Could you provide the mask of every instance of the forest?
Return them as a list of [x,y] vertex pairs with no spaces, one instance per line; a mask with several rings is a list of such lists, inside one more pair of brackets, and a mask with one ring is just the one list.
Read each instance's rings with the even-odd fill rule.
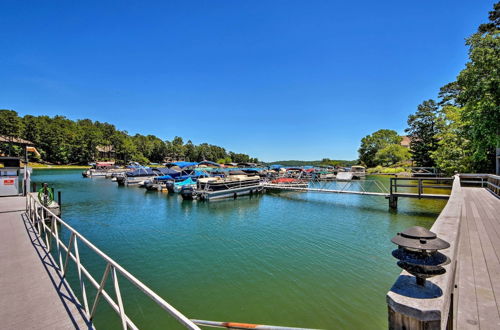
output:
[[464,68],[458,75],[455,81],[449,83],[440,88],[437,98],[424,101],[417,107],[417,111],[408,117],[406,133],[410,141],[409,149],[401,145],[402,137],[393,130],[383,129],[363,138],[358,152],[360,162],[370,167],[381,165],[386,166],[399,164],[410,161],[417,166],[437,167],[447,174],[456,171],[463,173],[495,173],[496,148],[500,148],[500,2],[497,2],[489,15],[489,21],[479,26],[476,32],[466,39],[469,59]]
[[[222,163],[235,162],[258,162],[258,158],[253,158],[245,154],[231,152],[222,147],[205,143],[195,145],[189,139],[185,144],[181,137],[176,137],[170,141],[165,141],[153,135],[146,135],[136,134],[132,136],[125,131],[118,130],[114,125],[86,119],[73,121],[63,116],[54,116],[56,117],[26,115],[22,117],[14,110],[0,110],[0,135],[25,139],[32,142],[41,155],[30,155],[31,160],[56,164],[87,164],[99,159],[98,147],[107,146],[112,146],[117,163],[125,164],[130,161],[136,161],[143,164],[152,163],[160,163],[167,159],[176,160],[183,159],[191,161],[211,160]],[[12,146],[7,143],[0,143],[0,152],[14,156],[19,156],[23,154],[23,150],[18,146]]]

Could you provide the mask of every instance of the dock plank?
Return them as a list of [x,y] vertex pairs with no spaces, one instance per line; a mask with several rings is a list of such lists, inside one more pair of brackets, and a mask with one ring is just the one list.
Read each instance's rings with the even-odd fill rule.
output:
[[25,197],[2,197],[0,201],[0,315],[1,329],[87,329],[92,328],[92,324],[84,316],[81,306],[64,279],[60,277],[51,258],[43,248],[43,242],[37,238],[30,223],[24,215],[25,203]]
[[500,201],[483,188],[463,188],[464,194],[464,204],[461,222],[461,236],[460,240],[457,270],[457,314],[455,318],[455,326],[460,329],[500,329],[500,237],[499,232],[500,218]]
[[458,260],[460,260],[457,266],[458,280],[456,315],[455,329],[477,329],[479,325],[474,273],[472,265],[472,256],[470,242],[468,225],[466,219],[466,210],[465,205],[462,208],[462,222],[460,230],[460,238],[458,256]]

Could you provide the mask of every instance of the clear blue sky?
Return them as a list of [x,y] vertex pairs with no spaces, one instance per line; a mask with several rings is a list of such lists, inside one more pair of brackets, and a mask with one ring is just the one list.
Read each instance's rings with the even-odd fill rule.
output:
[[17,110],[21,115],[63,115],[71,119],[88,118],[111,123],[130,133],[153,134],[167,140],[177,135],[197,143],[208,142],[236,152],[243,152],[267,161],[290,159],[316,160],[326,157],[337,159],[356,159],[360,138],[381,128],[394,129],[403,134],[407,117],[423,100],[436,97],[439,87],[454,80],[468,58],[463,39],[471,34],[485,21],[494,1],[430,1],[314,1],[216,1],[33,1],[1,0],[0,8],[0,108]]

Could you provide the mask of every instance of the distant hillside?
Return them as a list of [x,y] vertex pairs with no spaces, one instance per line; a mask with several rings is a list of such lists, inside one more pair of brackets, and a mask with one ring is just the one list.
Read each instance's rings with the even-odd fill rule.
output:
[[266,164],[270,165],[277,164],[285,166],[305,166],[309,165],[314,166],[342,166],[347,167],[358,164],[358,160],[336,160],[324,159],[322,160],[309,161],[295,160],[284,160],[266,163]]

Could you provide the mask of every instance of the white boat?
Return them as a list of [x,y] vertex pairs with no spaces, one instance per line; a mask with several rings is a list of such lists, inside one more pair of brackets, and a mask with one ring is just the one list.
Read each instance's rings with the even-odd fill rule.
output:
[[234,175],[230,175],[226,177],[216,177],[202,178],[198,179],[196,189],[189,187],[184,188],[181,190],[181,194],[184,199],[193,199],[210,200],[226,198],[236,198],[239,196],[257,193],[262,191],[263,187],[260,176]]
[[352,166],[350,170],[350,173],[352,173],[352,177],[355,179],[364,179],[366,176],[366,170],[364,166],[356,165],[354,166]]

